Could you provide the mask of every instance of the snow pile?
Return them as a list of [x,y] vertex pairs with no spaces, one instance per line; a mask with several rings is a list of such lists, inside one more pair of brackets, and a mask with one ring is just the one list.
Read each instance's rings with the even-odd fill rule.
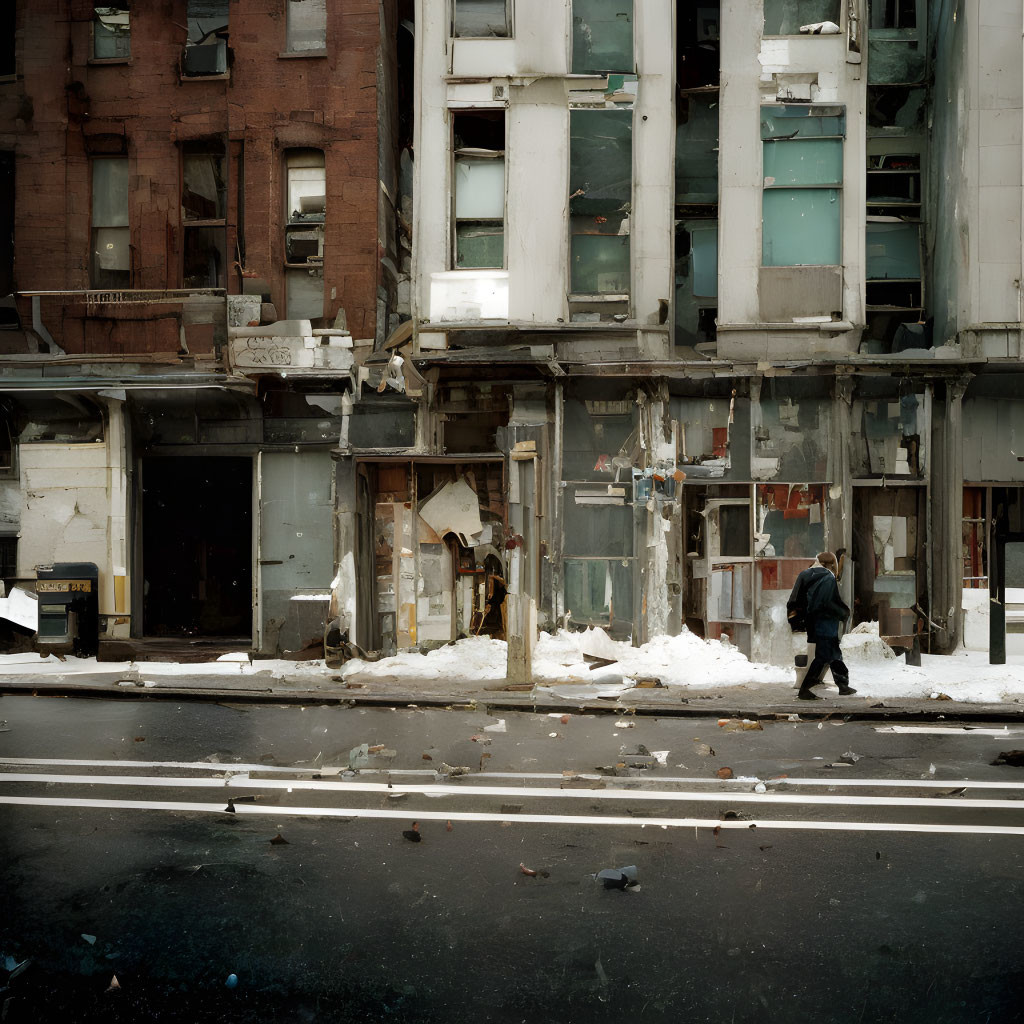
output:
[[504,679],[506,674],[507,650],[505,642],[474,635],[424,654],[416,652],[403,652],[376,662],[354,659],[346,663],[342,671],[344,679],[357,674],[360,678],[383,679],[438,679],[472,681],[487,681]]
[[860,624],[842,638],[841,645],[844,660],[851,668],[858,667],[884,666],[889,662],[896,661],[899,657],[894,650],[879,637],[879,624],[875,622]]
[[[647,678],[659,679],[664,685],[704,688],[755,683],[793,683],[793,670],[759,663],[752,663],[735,647],[717,640],[705,641],[688,630],[675,637],[658,636],[640,647],[633,647],[628,642],[611,640],[603,630],[592,628],[579,634],[560,629],[556,634],[541,633],[534,655],[534,678],[538,683],[609,682]],[[592,670],[583,658],[586,653],[613,660],[613,664]]]

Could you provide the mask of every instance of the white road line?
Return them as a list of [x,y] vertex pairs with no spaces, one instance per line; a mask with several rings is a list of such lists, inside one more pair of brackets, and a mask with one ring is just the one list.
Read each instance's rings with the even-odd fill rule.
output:
[[[945,789],[963,787],[970,789],[1024,789],[1024,771],[1020,775],[1020,781],[953,779],[921,779],[853,778],[838,776],[824,778],[756,776],[742,776],[725,780],[712,776],[613,776],[590,772],[566,775],[561,772],[475,772],[460,778],[460,785],[475,788],[478,780],[500,779],[549,781],[590,780],[616,778],[647,786],[654,784],[708,785],[727,789],[756,784],[814,787],[849,787]],[[0,766],[44,767],[171,768],[207,771],[217,773],[306,775],[347,771],[347,766],[274,766],[240,763],[41,758],[0,758]],[[433,769],[358,769],[359,777],[369,776],[434,778],[443,773]],[[0,770],[0,780],[7,774]]]
[[875,731],[879,733],[896,733],[968,736],[973,735],[985,737],[1010,737],[1024,735],[1024,728],[1004,726],[1002,729],[944,726],[904,725],[876,726]]
[[[475,822],[582,825],[633,827],[746,829],[756,831],[781,830],[893,832],[1024,836],[1024,826],[969,825],[757,819],[740,821],[693,818],[649,818],[590,815],[512,814],[447,811],[417,811],[352,808],[292,807],[245,804],[236,806],[235,814],[280,818],[293,817]],[[198,803],[163,801],[129,801],[62,798],[0,796],[0,804],[114,810],[158,810],[176,812],[225,814],[222,803]]]
[[338,780],[260,780],[237,775],[222,779],[161,777],[157,776],[104,776],[27,773],[0,774],[0,783],[41,783],[51,785],[99,785],[127,787],[269,789],[359,793],[384,796],[419,795],[430,797],[512,797],[542,799],[623,800],[658,802],[762,803],[800,805],[928,807],[949,809],[994,808],[1024,811],[1024,802],[1005,799],[982,799],[792,794],[787,793],[658,791],[626,789],[567,789],[544,787],[478,786],[398,784],[392,787],[386,784]]

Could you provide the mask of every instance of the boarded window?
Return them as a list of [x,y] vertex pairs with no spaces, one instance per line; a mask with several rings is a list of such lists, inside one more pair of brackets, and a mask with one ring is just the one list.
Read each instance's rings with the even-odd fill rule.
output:
[[577,74],[617,72],[632,72],[634,68],[633,37],[633,0],[572,0],[573,30],[572,73]]
[[182,70],[185,77],[199,77],[227,73],[227,44],[229,17],[227,0],[187,0],[187,25],[188,35]]
[[575,110],[570,111],[570,291],[579,295],[629,294],[630,289],[630,216],[632,196],[632,111],[620,109]]
[[504,262],[505,178],[504,111],[477,111],[453,114],[455,239],[453,264],[456,269],[471,268],[503,268]]
[[784,35],[799,34],[802,26],[827,21],[839,24],[841,14],[840,0],[764,0],[764,35]]
[[763,183],[762,266],[837,265],[841,262],[841,198],[843,147],[845,116],[843,108],[794,105],[775,105],[762,108]]
[[476,37],[480,38],[507,37],[511,35],[511,27],[507,0],[454,0],[454,17],[453,34],[457,37]]
[[218,138],[184,143],[182,150],[182,216],[184,227],[183,283],[185,287],[225,287],[226,210],[227,176],[224,142]]
[[100,289],[125,288],[130,286],[130,265],[128,203],[128,158],[97,158],[92,161],[92,216],[90,282],[91,287]]
[[93,57],[97,59],[128,59],[131,53],[130,40],[130,17],[128,0],[122,0],[117,4],[94,4],[93,37]]
[[326,49],[326,39],[327,19],[326,0],[288,0],[287,9],[287,40],[286,47],[288,52],[320,51]]

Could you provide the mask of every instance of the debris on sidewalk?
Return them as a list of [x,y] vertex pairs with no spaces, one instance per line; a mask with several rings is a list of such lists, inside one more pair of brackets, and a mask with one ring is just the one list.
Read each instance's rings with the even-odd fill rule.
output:
[[732,769],[729,767],[722,767],[717,769],[716,774],[719,778],[725,780],[733,778],[734,774]]
[[734,719],[724,718],[718,720],[717,725],[726,732],[753,731],[763,731],[763,727],[760,721],[748,719]]
[[614,869],[603,869],[596,874],[595,879],[602,882],[605,889],[625,890],[638,885],[638,870],[635,864],[620,868]]
[[441,773],[445,774],[452,778],[460,777],[469,774],[471,770],[469,766],[452,766],[442,761],[440,767]]

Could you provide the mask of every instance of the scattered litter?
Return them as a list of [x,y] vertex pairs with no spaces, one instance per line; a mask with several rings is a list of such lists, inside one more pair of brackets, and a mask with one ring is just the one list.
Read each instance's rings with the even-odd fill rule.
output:
[[526,867],[524,863],[521,861],[519,866],[522,874],[529,877],[537,877],[538,872],[532,869]]
[[763,783],[758,783],[754,788],[755,793],[767,793],[767,786]]
[[142,736],[137,736],[135,737],[134,738],[134,742],[138,743],[139,742],[144,742],[146,737]]
[[552,732],[548,734],[550,739],[551,738],[559,738],[560,734],[557,732]]
[[368,754],[379,754],[385,750],[385,744],[376,744],[367,747]]
[[121,986],[115,974],[112,976],[110,984],[104,994],[121,990]]
[[421,759],[427,761],[431,761],[433,760],[432,756],[428,753],[424,752],[421,756]]
[[799,714],[793,714],[787,715],[787,721],[792,722],[801,722],[802,720]]
[[699,743],[695,751],[699,757],[704,757],[715,756],[715,751],[711,746],[705,743]]
[[623,890],[637,885],[638,877],[638,870],[635,864],[617,869],[603,869],[596,874],[596,880],[603,882],[604,889],[612,889]]
[[471,736],[469,740],[484,745],[488,745],[492,742],[490,738],[479,733]]
[[453,778],[463,776],[469,774],[471,770],[469,766],[452,766],[442,761],[440,767],[441,772]]
[[485,766],[485,761],[492,756],[489,752],[486,752],[481,754],[478,767],[478,770],[482,772]]
[[507,733],[506,719],[499,719],[495,724],[489,725],[484,727],[484,732],[499,733]]
[[565,725],[569,723],[570,719],[570,716],[566,714],[561,716],[560,720],[561,724]]
[[236,974],[232,973],[227,976],[225,982],[225,986],[230,989],[236,988],[238,984],[238,978]]
[[734,773],[732,769],[728,767],[722,767],[717,770],[716,774],[721,780],[733,778]]
[[269,840],[270,843],[274,845],[289,845],[289,842],[285,839],[283,837],[279,831],[274,837]]
[[722,820],[730,821],[741,820],[748,820],[750,815],[730,809],[724,812],[721,816]]
[[1002,752],[990,763],[994,765],[1004,765],[1016,767],[1024,767],[1024,751],[1020,750],[1009,750],[1011,751]]
[[144,681],[143,685],[146,688],[156,688],[158,684],[154,681]]
[[951,701],[953,698],[946,694],[938,691],[935,691],[930,694],[930,699],[935,700],[947,701]]
[[387,795],[388,799],[395,800],[401,800],[406,798],[409,794],[406,792],[389,792]]
[[452,823],[449,819],[446,823],[446,831],[450,833],[453,829]]
[[717,724],[727,732],[750,731],[763,731],[763,726],[759,721],[747,719],[736,720],[727,719],[719,719]]
[[519,814],[522,810],[522,804],[502,804],[499,811],[503,814]]
[[91,945],[95,944],[97,940],[96,936],[90,934],[82,933],[81,938]]
[[662,751],[651,751],[652,755],[661,767],[667,767],[667,761],[670,751],[666,750]]
[[634,681],[636,687],[641,688],[664,688],[664,685],[660,678],[656,677],[637,677]]
[[624,719],[621,719],[615,722],[615,728],[622,729],[635,728],[635,721],[628,721]]
[[961,797],[966,791],[968,787],[961,787],[952,789],[937,791],[932,795],[935,797],[940,797],[944,798],[953,797]]
[[410,829],[402,831],[402,836],[408,841],[417,843],[421,841],[422,837],[419,831],[419,827],[418,822],[413,822]]
[[617,659],[604,658],[584,653],[582,656],[583,660],[591,671],[613,665],[617,663]]
[[773,844],[767,844],[759,846],[759,850],[762,852],[766,851],[772,848]]
[[352,748],[349,754],[349,768],[357,770],[368,766],[369,762],[369,745],[364,743]]
[[936,766],[934,763],[930,763],[928,771],[928,774],[935,775],[936,771]]
[[851,749],[843,754],[839,760],[842,763],[852,765],[861,759],[861,755],[854,753]]

